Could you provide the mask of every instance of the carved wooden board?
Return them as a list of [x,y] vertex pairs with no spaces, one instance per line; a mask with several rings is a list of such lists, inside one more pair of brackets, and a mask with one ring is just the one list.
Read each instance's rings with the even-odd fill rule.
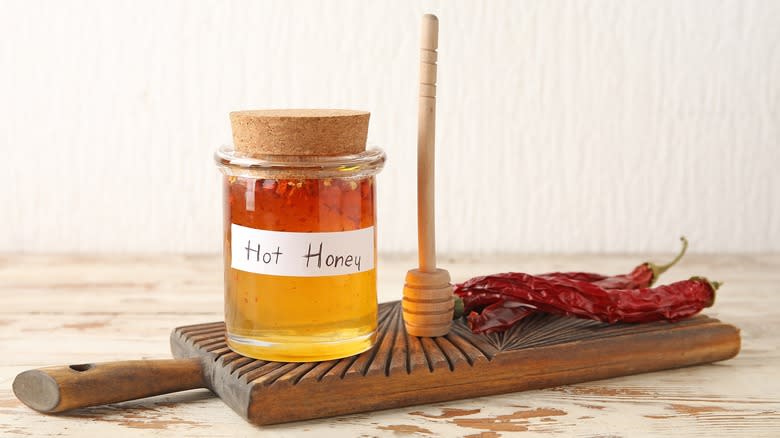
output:
[[417,338],[406,334],[398,302],[380,304],[378,337],[375,347],[359,355],[337,360],[311,363],[268,362],[244,357],[226,347],[223,322],[178,327],[171,335],[171,349],[175,357],[202,357],[208,386],[237,412],[252,423],[263,425],[541,388],[713,362],[734,357],[740,350],[740,337],[738,328],[705,316],[699,316],[676,323],[624,324],[610,325],[593,321],[547,315],[537,315],[527,318],[508,331],[500,334],[475,335],[459,320],[447,336],[436,338]]

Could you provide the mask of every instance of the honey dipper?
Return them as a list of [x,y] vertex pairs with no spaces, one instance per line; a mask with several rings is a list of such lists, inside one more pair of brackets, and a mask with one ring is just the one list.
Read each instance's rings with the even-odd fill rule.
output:
[[449,272],[436,266],[434,193],[435,165],[434,143],[435,139],[435,104],[437,69],[438,20],[435,15],[427,14],[422,17],[420,52],[420,70],[418,132],[418,236],[419,268],[408,271],[405,280],[402,303],[404,323],[409,335],[425,337],[445,336],[450,328],[453,312],[453,292]]

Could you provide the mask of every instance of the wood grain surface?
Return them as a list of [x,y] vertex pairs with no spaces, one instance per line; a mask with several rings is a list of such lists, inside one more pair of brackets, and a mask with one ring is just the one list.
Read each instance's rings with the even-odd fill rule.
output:
[[675,323],[614,324],[550,315],[532,315],[504,332],[485,335],[473,334],[462,320],[454,321],[448,335],[435,337],[419,337],[408,334],[402,316],[401,302],[395,301],[379,305],[377,339],[373,348],[361,354],[336,360],[305,363],[272,362],[247,358],[230,350],[225,340],[225,325],[221,322],[191,325],[175,329],[171,335],[171,348],[175,357],[202,363],[206,384],[241,416],[258,425],[266,425],[407,406],[550,387],[714,362],[733,358],[741,348],[738,328],[701,315]]
[[[23,370],[50,365],[133,359],[169,359],[168,337],[171,327],[221,319],[222,296],[213,292],[221,287],[221,258],[217,256],[0,256],[0,363],[0,435],[5,436],[305,436],[443,436],[506,437],[523,430],[523,436],[736,436],[755,437],[780,435],[780,352],[775,336],[780,330],[780,255],[708,256],[689,254],[678,267],[666,274],[665,282],[700,274],[725,282],[715,306],[705,313],[741,327],[743,351],[734,359],[713,364],[566,386],[278,425],[257,427],[247,423],[208,390],[198,390],[78,411],[66,416],[43,416],[20,404],[11,393],[12,378]],[[665,256],[528,256],[443,259],[456,281],[478,274],[516,269],[531,272],[582,269],[608,273],[625,272],[640,260],[663,260]],[[380,301],[399,299],[404,274],[415,259],[384,257],[380,260]]]

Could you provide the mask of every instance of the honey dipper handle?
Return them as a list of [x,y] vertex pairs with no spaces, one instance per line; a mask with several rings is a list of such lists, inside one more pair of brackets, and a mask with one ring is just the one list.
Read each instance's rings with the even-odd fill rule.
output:
[[425,14],[422,21],[420,52],[420,80],[418,134],[418,238],[419,268],[408,271],[404,285],[402,307],[404,323],[407,333],[413,336],[428,337],[445,336],[450,329],[453,312],[452,288],[447,270],[436,268],[434,174],[435,158],[434,148],[435,134],[435,104],[437,73],[438,19],[433,15]]
[[438,30],[438,20],[436,16],[427,13],[422,20],[420,48],[420,73],[419,96],[418,131],[418,249],[420,270],[424,272],[434,272],[436,268],[435,218],[435,174],[434,170],[435,162],[435,127],[437,64]]
[[18,375],[13,382],[13,390],[18,399],[33,409],[47,413],[56,413],[74,409],[124,401],[185,390],[205,387],[201,364],[198,359],[171,359],[169,360],[137,360],[50,367],[25,371]]

